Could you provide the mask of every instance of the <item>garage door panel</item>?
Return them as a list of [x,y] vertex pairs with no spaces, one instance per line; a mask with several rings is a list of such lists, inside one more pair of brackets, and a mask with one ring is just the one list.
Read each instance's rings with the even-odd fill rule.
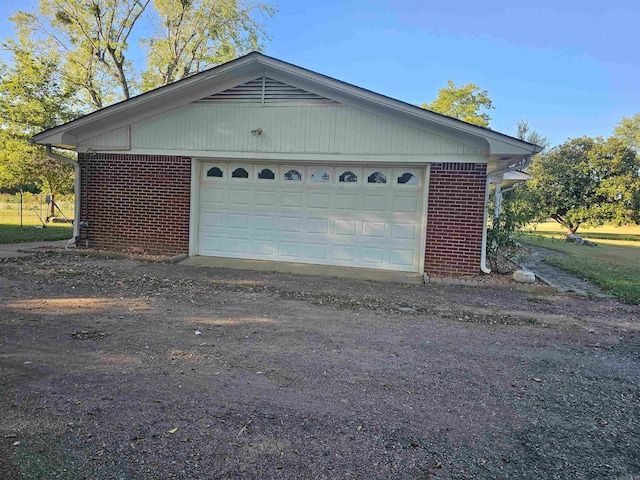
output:
[[307,221],[307,231],[309,234],[328,235],[329,233],[329,219],[309,218]]
[[225,190],[213,188],[209,188],[204,190],[203,194],[203,198],[205,202],[209,203],[224,204],[225,200]]
[[215,228],[224,226],[225,215],[222,213],[205,213],[202,220],[201,225],[204,227],[208,227]]
[[284,208],[302,208],[303,204],[303,196],[301,192],[281,192],[281,206]]
[[302,219],[298,217],[284,216],[280,218],[280,230],[284,232],[289,232],[300,233],[302,229]]
[[[202,178],[201,185],[198,243],[198,254],[238,258],[272,260],[409,271],[417,271],[419,266],[420,226],[422,219],[422,190],[392,183],[377,185],[357,182],[341,183],[335,169],[324,167],[291,167],[302,174],[303,181],[284,180],[282,168],[270,167],[276,174],[276,180],[257,179],[257,173],[265,169],[261,166],[253,167],[248,163],[241,166],[251,173],[248,179]],[[313,181],[312,172],[321,170],[329,172],[329,180]],[[228,166],[211,164],[228,170]],[[338,170],[354,170],[347,166]]]
[[356,256],[356,249],[354,246],[346,245],[333,245],[333,259],[339,261],[353,263],[351,262],[355,262]]
[[276,207],[276,192],[270,191],[256,191],[254,198],[255,205],[258,207]]
[[331,196],[328,194],[324,194],[312,193],[308,195],[308,208],[312,210],[315,209],[320,209],[325,210],[330,207],[330,200]]
[[384,256],[385,250],[383,248],[364,247],[362,250],[362,262],[376,267],[373,268],[379,268],[378,266],[382,265],[384,261]]
[[255,239],[253,243],[253,251],[256,255],[265,256],[273,256],[276,250],[273,240],[267,240]]
[[382,222],[368,222],[364,221],[363,224],[363,234],[362,232],[363,237],[384,238],[386,234],[386,224]]
[[231,237],[226,240],[226,250],[234,253],[238,253],[245,254],[249,253],[249,240],[241,237]]
[[300,242],[294,242],[280,241],[278,251],[281,257],[288,257],[294,261],[293,259],[300,260],[301,256],[302,246]]
[[240,190],[230,189],[228,192],[229,204],[233,206],[249,206],[251,199],[251,195],[249,190]]
[[307,243],[305,250],[305,257],[317,260],[327,260],[328,256],[328,252],[329,248],[328,245],[323,244],[319,244]]
[[351,195],[337,194],[335,202],[335,209],[337,212],[344,211],[348,211],[352,212],[358,209],[358,195]]
[[417,238],[417,229],[416,225],[404,223],[405,224],[394,223],[392,227],[392,239],[403,240],[413,240]]
[[249,223],[249,214],[239,214],[235,213],[227,215],[227,226],[231,229],[242,229],[247,230]]
[[353,220],[335,220],[334,225],[335,236],[342,236],[355,237],[357,232],[357,222]]
[[390,260],[391,264],[397,266],[409,266],[414,264],[415,260],[415,251],[411,249],[391,249],[390,252],[391,255]]
[[395,197],[393,201],[393,212],[399,212],[416,213],[418,210],[418,198],[414,197]]
[[381,196],[367,195],[364,199],[364,210],[371,212],[386,212],[387,208],[387,199],[385,196]]
[[254,215],[252,227],[256,230],[277,231],[277,217],[274,215]]

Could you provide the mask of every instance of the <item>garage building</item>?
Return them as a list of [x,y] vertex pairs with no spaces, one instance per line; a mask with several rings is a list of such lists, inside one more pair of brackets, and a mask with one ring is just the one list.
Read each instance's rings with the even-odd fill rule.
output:
[[438,274],[477,274],[486,270],[483,251],[486,238],[486,201],[491,182],[500,185],[505,174],[522,168],[540,148],[527,142],[413,106],[255,52],[175,83],[124,101],[36,135],[32,142],[53,147],[78,151],[79,175],[76,182],[78,220],[74,234],[79,245],[120,250],[134,247],[151,253],[199,255],[232,258],[290,262]]

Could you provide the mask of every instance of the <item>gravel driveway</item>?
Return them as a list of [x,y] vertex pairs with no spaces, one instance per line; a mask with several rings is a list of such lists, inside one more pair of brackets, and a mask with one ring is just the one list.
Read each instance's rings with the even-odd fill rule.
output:
[[640,308],[605,300],[595,301],[562,296],[539,296],[513,291],[427,285],[402,285],[204,268],[42,253],[30,258],[3,260],[0,265],[0,469],[5,479],[237,479],[443,479],[640,478]]

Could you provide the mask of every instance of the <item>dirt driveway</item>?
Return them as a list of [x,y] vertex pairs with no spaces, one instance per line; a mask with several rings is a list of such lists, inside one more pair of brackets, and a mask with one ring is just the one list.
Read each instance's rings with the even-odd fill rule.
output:
[[5,479],[215,479],[248,478],[252,479],[581,478],[640,479],[640,308],[615,303],[464,287],[412,286],[305,277],[45,254],[30,258],[3,260],[0,265],[0,471]]

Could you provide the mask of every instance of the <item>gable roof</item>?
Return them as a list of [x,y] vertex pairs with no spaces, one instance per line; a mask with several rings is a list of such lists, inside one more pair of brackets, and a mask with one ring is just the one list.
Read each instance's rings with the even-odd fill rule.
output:
[[85,137],[90,133],[97,135],[208,97],[233,88],[261,77],[268,77],[322,97],[424,129],[441,133],[448,136],[453,135],[482,150],[501,167],[526,158],[541,151],[541,147],[498,132],[471,124],[361,88],[257,52],[251,53],[168,85],[144,93],[96,111],[64,124],[39,133],[29,140],[33,143],[54,146],[74,150],[80,136]]

